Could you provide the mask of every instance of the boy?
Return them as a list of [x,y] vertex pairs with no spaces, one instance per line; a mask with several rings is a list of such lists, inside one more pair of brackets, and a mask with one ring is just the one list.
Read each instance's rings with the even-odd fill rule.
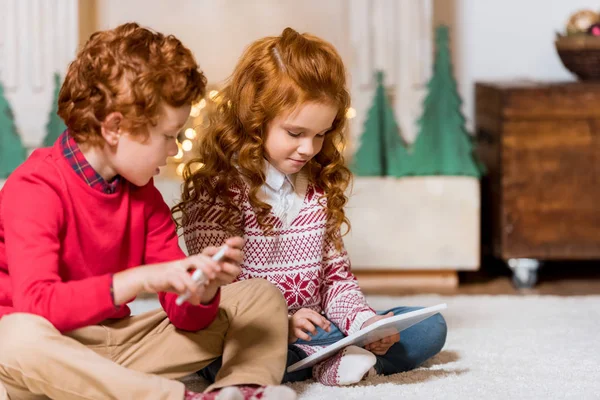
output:
[[[172,36],[165,36],[129,23],[108,31],[94,33],[70,66],[59,96],[59,114],[69,128],[52,147],[38,150],[10,176],[0,194],[0,310],[0,378],[11,399],[109,399],[295,399],[292,389],[276,385],[281,381],[286,361],[287,309],[279,290],[263,280],[230,284],[240,272],[242,238],[228,238],[224,262],[211,260],[218,248],[207,248],[199,255],[187,258],[178,247],[176,231],[169,210],[151,180],[168,157],[177,153],[176,137],[189,116],[191,104],[204,93],[206,82],[190,51]],[[215,384],[210,386],[207,394],[186,392],[183,383],[174,380],[199,370],[221,355],[225,365]],[[131,317],[127,304],[141,292],[158,293],[162,309]],[[209,280],[200,286],[191,279],[189,270],[201,268]],[[176,295],[191,292],[188,302],[180,306],[175,305]]]

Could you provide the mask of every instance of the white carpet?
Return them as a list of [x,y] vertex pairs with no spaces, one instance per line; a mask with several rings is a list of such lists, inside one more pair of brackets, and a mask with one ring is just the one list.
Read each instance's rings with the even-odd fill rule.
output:
[[[572,297],[537,296],[457,296],[453,297],[431,296],[387,297],[370,296],[369,300],[375,309],[385,309],[401,305],[416,305],[427,306],[445,302],[449,308],[443,312],[449,327],[446,346],[439,355],[417,370],[386,377],[377,377],[353,387],[336,388],[328,387],[309,381],[291,385],[303,399],[445,399],[600,399],[600,296]],[[188,382],[196,388],[204,387],[203,381]]]

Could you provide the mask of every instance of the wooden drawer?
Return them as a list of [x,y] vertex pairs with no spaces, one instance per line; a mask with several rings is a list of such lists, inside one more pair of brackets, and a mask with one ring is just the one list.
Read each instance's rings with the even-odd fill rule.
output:
[[589,259],[600,258],[600,120],[600,84],[578,84],[517,86],[477,84],[476,89],[476,123],[478,152],[490,171],[482,186],[482,237],[485,249],[505,260],[512,258],[558,259]]

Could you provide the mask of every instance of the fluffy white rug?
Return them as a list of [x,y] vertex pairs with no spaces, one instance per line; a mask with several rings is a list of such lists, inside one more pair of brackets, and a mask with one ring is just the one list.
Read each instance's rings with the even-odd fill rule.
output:
[[[291,385],[299,394],[300,399],[442,399],[585,399],[600,398],[600,296],[570,297],[538,296],[458,296],[449,297],[429,296],[391,297],[370,296],[369,300],[375,309],[385,309],[401,305],[416,305],[427,306],[445,302],[449,308],[443,312],[449,327],[447,342],[441,353],[417,370],[385,377],[376,377],[355,386],[338,388],[328,387],[309,381]],[[194,379],[185,381],[196,389],[204,388],[205,382]]]

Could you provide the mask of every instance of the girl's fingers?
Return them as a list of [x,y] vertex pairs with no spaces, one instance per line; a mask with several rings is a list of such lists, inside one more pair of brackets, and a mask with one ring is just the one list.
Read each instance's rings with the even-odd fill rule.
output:
[[294,328],[294,335],[298,338],[306,341],[310,341],[311,339],[311,337],[300,329],[296,328],[295,330]]
[[399,341],[400,339],[400,335],[398,334],[394,334],[396,335],[389,336],[382,339],[381,338],[381,343],[389,345],[391,345]]
[[376,346],[385,346],[390,347],[395,343],[397,343],[400,339],[400,334],[396,334],[391,336],[385,337],[375,342],[372,342],[371,345]]
[[314,324],[320,327],[325,330],[328,330],[330,327],[330,323],[328,320],[318,313],[316,311],[310,310],[311,312],[307,314],[305,318],[309,320]]
[[369,348],[365,347],[365,349],[377,355],[383,355],[387,352],[388,348],[386,347],[370,346]]
[[387,338],[385,338],[378,341],[373,342],[366,346],[364,347],[367,348],[367,346],[371,349],[378,349],[378,348],[382,349],[386,349],[390,347],[394,342],[389,342],[385,341],[390,339]]
[[[323,316],[317,312],[313,310],[305,308],[302,308],[295,313],[294,316],[297,321],[305,320],[310,321],[311,325],[315,325],[321,328],[327,332],[331,332],[331,322]],[[311,332],[316,335],[316,329],[313,331],[312,329]]]
[[302,329],[303,331],[312,333],[313,335],[316,334],[316,329],[314,325],[309,320],[305,319],[302,319],[296,326],[296,327]]
[[331,323],[328,319],[323,316],[321,316],[321,317],[323,321],[324,327],[322,325],[321,327],[328,332],[330,331],[331,327]]

